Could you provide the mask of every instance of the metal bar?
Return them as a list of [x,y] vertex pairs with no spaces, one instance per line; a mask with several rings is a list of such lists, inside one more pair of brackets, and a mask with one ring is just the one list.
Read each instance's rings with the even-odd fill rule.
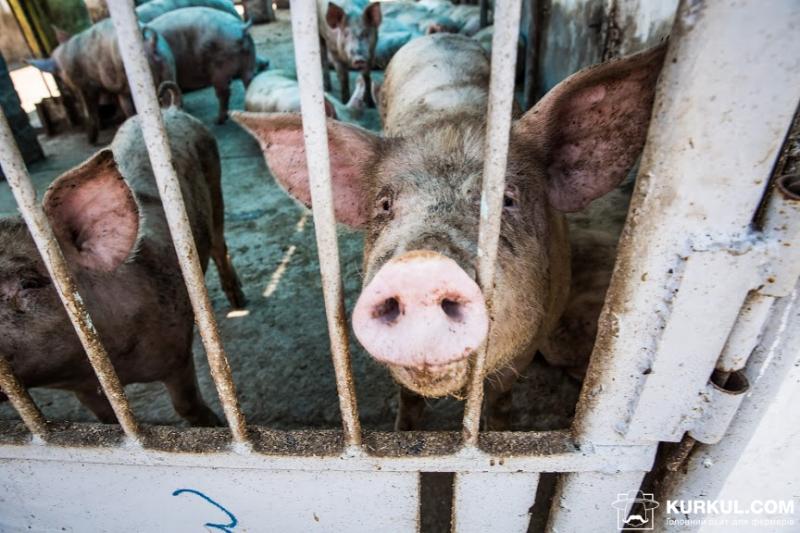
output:
[[36,439],[45,440],[47,435],[47,427],[45,418],[30,396],[28,392],[19,380],[14,375],[10,364],[2,354],[0,354],[0,390],[8,396],[9,400],[26,426]]
[[[792,0],[775,1],[767,11],[759,0],[707,2],[699,12],[691,1],[681,1],[658,88],[652,119],[630,210],[630,221],[621,238],[614,273],[575,418],[575,433],[581,441],[602,444],[660,441],[661,435],[633,435],[644,420],[657,433],[687,413],[678,405],[693,405],[695,392],[682,381],[667,384],[665,370],[689,370],[678,365],[690,352],[716,351],[690,374],[710,373],[731,329],[720,328],[717,312],[726,313],[723,302],[732,300],[725,287],[738,291],[759,285],[756,267],[760,236],[752,232],[752,220],[800,98],[800,72],[789,58],[800,54],[800,13]],[[705,333],[695,336],[689,332],[699,323],[713,327],[714,339]],[[712,262],[719,268],[712,277],[696,268],[702,262]],[[693,316],[674,312],[678,302],[693,312]],[[715,320],[708,322],[709,308],[715,309]],[[773,55],[778,61],[763,61]],[[764,78],[774,82],[764,86]]]
[[195,319],[206,351],[212,376],[235,443],[242,445],[247,442],[245,419],[239,405],[231,372],[220,337],[192,233],[181,192],[180,184],[174,168],[169,142],[164,125],[151,71],[145,55],[142,36],[132,0],[108,0],[108,7],[117,35],[120,51],[136,108],[138,112],[144,137],[178,259],[195,315]]
[[4,113],[0,113],[0,162],[17,204],[63,304],[107,398],[118,420],[126,435],[135,442],[139,442],[139,429],[125,394],[124,389],[95,328],[59,247],[52,229],[42,207],[38,204],[35,191],[21,154],[14,140],[10,126]]
[[[495,267],[501,222],[512,108],[514,97],[514,81],[521,7],[521,0],[510,0],[497,3],[492,48],[490,89],[487,116],[487,136],[485,150],[478,247],[478,271],[480,283],[491,317]],[[473,363],[463,423],[464,440],[466,445],[471,446],[477,444],[480,422],[486,355],[489,348],[490,330],[485,345],[477,351]]]
[[525,110],[529,109],[535,104],[539,88],[539,82],[540,46],[542,33],[541,29],[542,23],[542,13],[544,0],[527,0],[528,12],[528,23],[526,44],[525,51],[526,55],[525,60],[525,75],[523,93]]
[[361,431],[352,374],[343,296],[331,181],[331,176],[322,80],[320,46],[318,34],[316,0],[291,0],[291,19],[298,81],[301,99],[301,110],[316,236],[325,307],[344,432],[346,443],[351,446],[361,446]]
[[489,24],[489,16],[488,16],[490,0],[479,0],[479,20],[480,28],[486,28]]

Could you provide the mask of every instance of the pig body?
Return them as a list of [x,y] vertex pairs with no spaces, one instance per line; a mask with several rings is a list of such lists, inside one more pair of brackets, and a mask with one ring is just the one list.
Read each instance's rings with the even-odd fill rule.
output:
[[169,12],[174,10],[192,7],[204,7],[218,10],[239,18],[239,14],[231,0],[152,0],[136,8],[137,17],[142,22],[147,23]]
[[[219,420],[202,400],[197,385],[192,354],[193,316],[137,116],[120,127],[111,146],[57,179],[45,194],[44,207],[81,295],[122,383],[164,381],[177,412],[192,424],[215,425]],[[100,387],[25,225],[19,217],[0,219],[0,354],[9,358],[14,372],[26,387],[49,387],[69,390],[104,423],[116,420]],[[244,304],[239,282],[228,257],[223,232],[223,208],[220,179],[220,164],[215,139],[202,123],[174,107],[164,111],[164,118],[201,264],[205,269],[210,255],[215,260],[227,295],[235,307]]]
[[[289,72],[278,70],[259,73],[252,81],[245,94],[245,110],[253,112],[278,113],[300,113],[301,107],[299,85],[294,76]],[[365,84],[363,78],[359,78],[355,89],[348,104],[344,104],[334,96],[329,94],[325,96],[326,115],[335,119],[350,122],[360,117],[364,110]]]
[[[478,285],[477,254],[489,79],[489,59],[476,41],[459,35],[437,34],[415,40],[401,49],[388,66],[380,94],[380,110],[384,126],[383,138],[342,123],[328,122],[336,220],[364,230],[364,287],[353,312],[353,328],[358,339],[373,358],[385,364],[403,389],[396,427],[413,429],[423,406],[422,396],[464,395],[471,354],[486,346],[487,398],[486,423],[492,429],[509,429],[510,386],[552,334],[567,304],[570,282],[570,249],[564,213],[578,211],[615,187],[625,176],[644,144],[656,81],[664,55],[664,47],[581,71],[558,85],[532,109],[514,121],[510,137],[493,299],[487,303]],[[296,198],[308,206],[310,197],[301,123],[295,116],[239,114],[236,118],[258,138],[273,175]],[[551,364],[573,365],[554,354],[544,354]]]
[[257,24],[272,22],[276,20],[272,5],[272,0],[243,0],[245,19]]
[[449,0],[420,0],[419,6],[428,9],[431,16],[441,17],[449,21],[454,32],[469,36],[471,36],[480,31],[480,9],[478,5],[454,4]]
[[223,123],[227,118],[228,103],[230,96],[230,83],[238,77],[247,87],[255,74],[258,66],[253,39],[248,32],[251,25],[243,23],[238,17],[210,8],[194,7],[180,9],[166,13],[151,22],[150,26],[164,36],[175,56],[177,67],[177,82],[182,90],[192,90],[213,86],[219,102],[219,110],[217,123]]
[[332,90],[328,62],[333,63],[339,82],[342,102],[350,99],[349,70],[361,71],[367,85],[367,95],[371,94],[371,80],[370,73],[374,63],[374,57],[378,34],[378,29],[382,21],[380,3],[371,3],[367,0],[317,0],[319,32],[322,46],[323,76],[326,91]]
[[[60,78],[68,88],[81,103],[87,119],[87,133],[90,143],[96,141],[100,125],[98,107],[101,95],[110,94],[116,97],[126,117],[132,116],[135,112],[113,24],[110,19],[105,19],[93,25],[86,30],[69,38],[53,51],[49,59],[30,61],[33,65]],[[157,86],[163,82],[176,80],[176,68],[174,56],[166,40],[151,28],[144,26],[143,31],[146,54]]]

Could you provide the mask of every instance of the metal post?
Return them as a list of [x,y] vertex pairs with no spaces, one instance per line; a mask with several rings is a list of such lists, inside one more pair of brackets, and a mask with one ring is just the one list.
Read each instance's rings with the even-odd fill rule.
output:
[[108,0],[108,8],[116,30],[120,51],[136,108],[139,114],[143,134],[178,259],[195,315],[195,319],[206,351],[212,376],[235,443],[242,445],[247,443],[245,419],[238,402],[230,368],[222,344],[196,248],[181,192],[180,184],[173,165],[171,152],[149,65],[146,59],[141,31],[132,0]]
[[298,80],[301,98],[301,110],[316,236],[326,314],[346,445],[351,446],[361,446],[361,432],[351,368],[346,319],[345,315],[331,181],[331,176],[322,80],[320,47],[318,33],[316,0],[291,0],[291,19]]
[[26,426],[36,439],[46,440],[47,432],[46,420],[41,412],[33,401],[28,392],[12,372],[11,366],[2,354],[0,354],[0,390],[4,392]]
[[128,437],[135,442],[139,442],[139,428],[126,397],[123,387],[104,348],[59,247],[52,229],[42,207],[38,204],[35,191],[21,154],[15,142],[5,114],[0,113],[0,162],[18,206],[51,277],[55,287],[94,370],[101,386],[121,426]]
[[[491,317],[497,251],[501,222],[512,107],[514,96],[514,83],[521,4],[521,0],[498,1],[495,30],[493,35],[490,88],[487,117],[487,135],[485,151],[478,248],[479,280]],[[477,351],[473,363],[463,423],[464,440],[466,445],[476,445],[479,431],[486,357],[491,331],[484,346]]]

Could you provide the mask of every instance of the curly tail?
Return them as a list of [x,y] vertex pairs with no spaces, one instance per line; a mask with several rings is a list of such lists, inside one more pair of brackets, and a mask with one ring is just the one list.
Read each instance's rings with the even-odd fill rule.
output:
[[158,94],[158,98],[162,106],[182,108],[182,93],[178,85],[173,81],[164,81],[159,85],[157,93]]

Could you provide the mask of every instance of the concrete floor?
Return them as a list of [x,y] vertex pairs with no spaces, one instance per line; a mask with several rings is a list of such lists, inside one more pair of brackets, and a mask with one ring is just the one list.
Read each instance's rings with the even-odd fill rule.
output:
[[[208,270],[207,281],[243,409],[249,423],[279,428],[336,428],[340,426],[337,397],[329,349],[312,222],[309,215],[280,190],[269,173],[255,141],[235,124],[214,125],[217,103],[211,88],[185,95],[185,109],[202,120],[216,136],[221,151],[226,213],[227,240],[249,303],[247,316],[227,318],[228,307],[213,267]],[[559,369],[550,368],[538,358],[520,379],[515,388],[514,409],[515,429],[552,429],[569,427],[580,384]],[[352,341],[353,367],[362,423],[366,428],[390,430],[396,410],[396,389],[386,370],[372,360]],[[40,194],[56,176],[84,160],[101,147],[87,145],[84,134],[79,132],[41,139],[47,158],[29,168]],[[144,422],[154,424],[184,424],[175,414],[161,383],[129,385],[127,389],[135,414]],[[289,18],[283,11],[279,22],[254,28],[253,33],[259,52],[271,60],[271,68],[294,69]],[[362,237],[341,227],[339,241],[348,315],[360,290]],[[40,389],[31,393],[48,418],[87,421],[94,419],[69,393]],[[432,400],[423,429],[459,429],[462,404],[452,399]],[[203,395],[215,411],[221,414],[202,345],[196,335],[194,351]],[[7,184],[0,181],[0,216],[12,214],[16,209]],[[243,87],[237,80],[233,86],[231,109],[243,109]],[[16,417],[7,404],[0,406],[0,419]],[[113,130],[101,132],[100,143],[110,143]],[[364,120],[367,126],[376,124],[376,113],[372,110]],[[276,284],[276,270],[285,262],[285,271]]]

